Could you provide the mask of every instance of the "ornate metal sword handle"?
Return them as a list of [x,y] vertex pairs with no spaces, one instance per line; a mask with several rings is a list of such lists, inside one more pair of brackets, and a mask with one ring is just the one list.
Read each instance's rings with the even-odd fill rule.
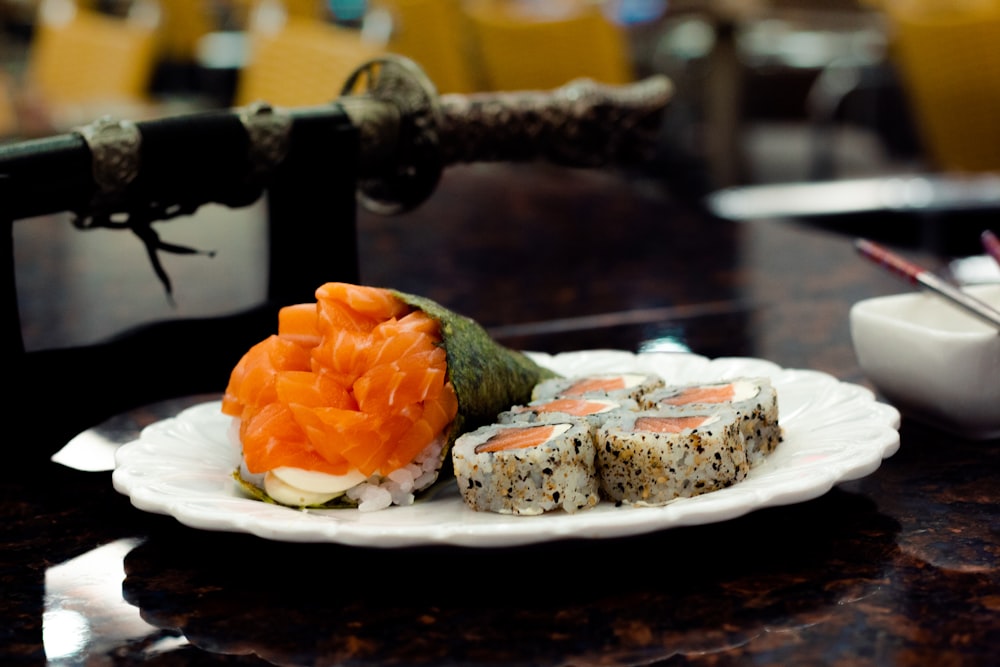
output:
[[601,165],[638,163],[648,158],[659,130],[661,114],[673,94],[672,84],[666,77],[656,76],[631,85],[616,87],[581,79],[553,91],[537,91],[438,96],[433,85],[416,64],[399,56],[389,56],[364,63],[348,80],[338,100],[361,131],[362,177],[358,196],[365,207],[385,214],[411,209],[431,195],[445,166],[464,162],[545,160],[569,166],[592,167]]
[[410,209],[421,203],[432,193],[438,182],[443,168],[437,128],[441,122],[436,89],[420,68],[410,60],[396,55],[370,60],[357,69],[348,79],[338,100],[360,131],[362,161],[358,195],[360,201],[366,208],[381,213],[390,214]]
[[673,92],[667,77],[654,77],[631,85],[619,87],[604,85],[585,79],[579,79],[550,92],[535,91],[468,95],[445,95],[440,98],[441,120],[439,130],[443,160],[447,164],[478,161],[520,161],[541,159],[569,166],[594,167],[609,164],[625,164],[639,162],[649,158],[659,129],[660,115]]

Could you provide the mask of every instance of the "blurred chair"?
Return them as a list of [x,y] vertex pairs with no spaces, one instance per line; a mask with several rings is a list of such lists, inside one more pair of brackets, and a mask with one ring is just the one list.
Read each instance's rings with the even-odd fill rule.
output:
[[281,3],[263,2],[256,7],[249,26],[250,49],[249,60],[240,75],[237,87],[236,105],[244,105],[260,100],[281,106],[307,106],[329,102],[339,96],[342,87],[349,76],[358,66],[383,52],[383,46],[368,41],[361,31],[338,26],[318,18],[310,18],[289,14]]
[[1000,15],[1000,0],[965,0],[961,2],[929,2],[925,0],[882,0],[880,4],[890,20],[893,31],[891,51],[911,103],[923,144],[933,167],[953,171],[983,171],[1000,169]]
[[198,43],[201,38],[218,28],[211,4],[200,0],[158,0],[163,12],[159,40],[159,56],[168,62],[194,63]]
[[478,88],[477,74],[470,49],[467,21],[460,0],[375,0],[371,5],[370,20],[379,9],[388,14],[388,50],[412,59],[423,68],[440,93],[461,93],[472,92]]
[[327,13],[327,4],[322,0],[282,0],[282,3],[290,16],[305,18],[318,19],[323,18]]
[[148,92],[157,55],[157,44],[160,13],[157,5],[146,2],[136,2],[126,18],[107,15],[78,5],[70,0],[42,0],[38,10],[35,33],[28,54],[26,82],[41,97],[58,126],[63,118],[68,122],[88,120],[103,107],[141,105],[149,102]]
[[626,39],[618,27],[608,20],[597,3],[581,1],[564,1],[530,4],[484,0],[468,3],[465,8],[486,84],[492,90],[546,89],[556,87],[574,78],[587,77],[607,84],[622,84],[634,80],[634,73]]
[[12,78],[7,76],[6,73],[0,70],[0,140],[8,136],[15,135],[19,129],[19,123],[17,110],[14,97],[15,91],[15,86]]

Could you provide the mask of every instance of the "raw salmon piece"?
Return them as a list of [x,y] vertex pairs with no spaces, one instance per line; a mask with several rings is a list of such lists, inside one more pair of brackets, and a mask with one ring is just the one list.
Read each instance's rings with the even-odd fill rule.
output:
[[320,329],[323,334],[341,328],[348,328],[359,331],[369,331],[382,321],[404,315],[409,311],[409,307],[394,297],[388,290],[342,283],[327,283],[317,289],[316,294],[320,316]]
[[348,390],[330,376],[306,371],[282,371],[277,374],[275,385],[276,397],[278,401],[287,405],[299,405],[310,408],[327,407],[334,407],[348,409],[357,409],[357,402]]
[[446,376],[443,362],[444,352],[437,349],[436,353],[424,354],[371,368],[353,384],[354,394],[360,408],[367,412],[384,414],[407,405],[424,401],[437,395],[443,388]]
[[551,413],[555,412],[579,416],[586,416],[598,413],[607,410],[609,406],[608,402],[596,401],[581,399],[564,398],[551,400],[540,405],[534,406],[534,410],[544,413]]
[[311,366],[309,351],[294,342],[272,335],[252,347],[241,359],[232,372],[222,402],[222,411],[231,416],[241,416],[244,407],[248,405],[256,405],[274,400],[274,377],[277,372],[283,370],[309,370]]
[[357,468],[355,461],[360,457],[357,453],[352,457],[345,456],[345,452],[351,443],[364,447],[376,446],[379,442],[378,434],[372,427],[369,416],[356,410],[323,407],[319,408],[309,408],[299,405],[293,405],[288,407],[294,416],[295,422],[300,425],[306,437],[305,442],[300,445],[309,448],[326,460],[338,464],[345,462],[349,463],[349,469]]
[[690,429],[697,428],[706,421],[706,417],[702,416],[688,416],[684,417],[641,417],[635,420],[635,429],[638,431],[645,431],[661,433],[679,433],[685,430]]
[[350,387],[368,368],[369,353],[372,343],[370,335],[342,329],[324,336],[321,343],[311,351],[311,367],[314,372],[329,374],[334,377],[345,387]]
[[437,339],[440,325],[432,318],[425,313],[416,310],[400,317],[381,322],[377,327],[379,336],[387,338],[397,335],[402,332],[418,332],[426,334],[432,338]]
[[419,331],[395,330],[387,334],[377,329],[371,341],[371,346],[368,351],[368,365],[373,366],[385,363],[389,363],[404,358],[437,351],[443,354],[443,350],[435,345],[435,340],[429,334]]
[[733,384],[720,385],[688,388],[675,396],[661,400],[661,403],[673,405],[685,405],[693,403],[721,403],[733,400],[735,393]]
[[357,469],[367,476],[378,470],[378,462],[371,462],[373,452],[380,451],[384,444],[377,418],[360,411],[334,408],[305,408],[298,406],[291,406],[297,420],[308,425],[306,429],[312,447],[324,458],[331,460],[347,460],[353,469]]
[[554,425],[542,425],[519,428],[507,428],[499,431],[488,440],[475,447],[474,452],[479,453],[504,451],[534,447],[543,443],[551,437],[556,429]]
[[255,474],[285,466],[306,469],[336,475],[345,474],[349,469],[349,464],[343,460],[338,463],[331,462],[308,447],[304,431],[299,426],[289,408],[279,403],[269,403],[241,423],[241,440],[243,447],[244,459],[248,470]]
[[625,388],[625,382],[623,378],[618,377],[612,378],[589,378],[580,380],[561,393],[566,396],[579,396],[591,392],[600,391],[609,392]]
[[320,342],[321,338],[318,326],[317,303],[303,303],[282,307],[278,313],[278,335],[286,339],[308,348],[314,347]]
[[456,417],[458,410],[458,402],[454,391],[449,382],[435,399],[429,400],[424,403],[421,418],[412,425],[409,431],[401,437],[394,452],[390,456],[387,462],[389,469],[396,469],[404,466],[411,461],[436,438],[442,435],[447,427]]

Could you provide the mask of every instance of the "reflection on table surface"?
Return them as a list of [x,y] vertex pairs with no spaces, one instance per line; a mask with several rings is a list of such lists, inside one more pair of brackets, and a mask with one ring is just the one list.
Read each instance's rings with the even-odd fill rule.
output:
[[[126,664],[567,665],[730,664],[988,665],[1000,649],[1000,606],[997,475],[1000,452],[995,442],[967,442],[904,419],[900,450],[869,477],[845,483],[815,500],[767,509],[717,524],[684,527],[626,539],[568,541],[505,549],[373,549],[324,544],[292,544],[185,528],[171,518],[139,512],[111,487],[109,472],[83,472],[51,463],[6,476],[3,485],[5,640],[0,651],[5,663]],[[427,295],[480,321],[506,344],[549,352],[597,348],[688,350],[708,356],[755,356],[792,368],[813,368],[867,386],[852,354],[847,312],[856,299],[905,290],[894,278],[855,257],[851,238],[828,228],[774,221],[733,223],[711,219],[646,178],[545,168],[465,167],[448,173],[437,194],[419,210],[396,219],[359,215],[363,281]],[[62,319],[45,312],[44,285],[22,284],[50,344],[73,344],[73,324],[93,315],[84,304],[49,300]],[[156,405],[119,417],[115,432],[130,433],[177,410],[182,401]],[[100,314],[125,324],[149,302],[121,290],[120,301]],[[135,281],[156,282],[138,251],[134,259]],[[941,267],[947,259],[913,249],[924,264]],[[44,246],[29,234],[20,237],[20,253]],[[189,277],[175,268],[178,299],[182,301]],[[56,451],[62,443],[17,443]]]

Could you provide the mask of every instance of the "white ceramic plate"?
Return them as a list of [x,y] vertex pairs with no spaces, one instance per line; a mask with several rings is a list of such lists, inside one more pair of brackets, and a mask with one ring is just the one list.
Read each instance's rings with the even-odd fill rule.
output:
[[555,355],[532,354],[538,362],[566,375],[608,371],[616,372],[641,371],[658,373],[668,381],[678,383],[746,376],[770,376],[777,390],[784,440],[766,462],[753,469],[745,480],[728,488],[654,508],[616,507],[607,501],[592,509],[573,514],[555,512],[537,516],[512,516],[475,512],[465,506],[454,484],[444,485],[441,493],[412,505],[365,513],[355,510],[302,511],[253,500],[242,495],[231,476],[239,457],[227,436],[230,418],[220,414],[218,401],[197,405],[145,429],[137,440],[118,449],[113,485],[141,510],[169,515],[194,528],[248,533],[269,539],[294,542],[325,542],[374,547],[400,547],[437,544],[477,547],[509,546],[572,538],[611,538],[641,534],[679,526],[724,521],[764,507],[801,502],[822,495],[839,482],[867,476],[899,448],[899,413],[891,406],[876,401],[871,391],[817,371],[784,369],[769,362],[748,358],[709,359],[695,355],[671,353],[634,354],[621,351],[596,350]]

